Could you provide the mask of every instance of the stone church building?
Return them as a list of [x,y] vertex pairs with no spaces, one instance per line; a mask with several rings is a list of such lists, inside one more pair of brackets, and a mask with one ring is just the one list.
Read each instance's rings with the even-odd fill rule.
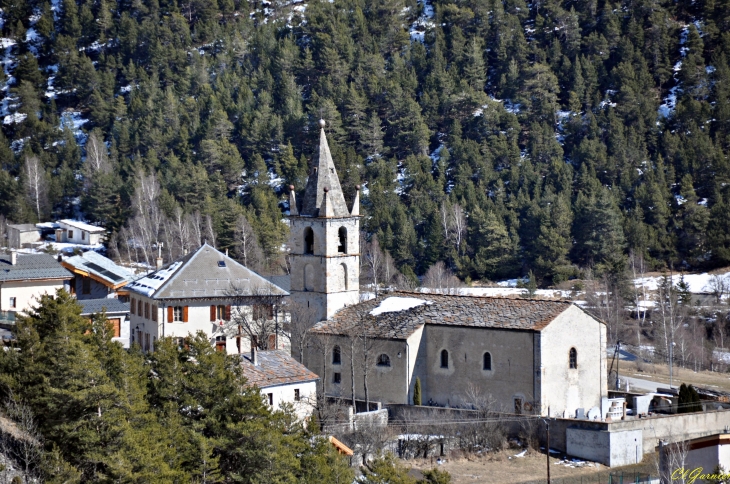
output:
[[412,404],[416,378],[421,382],[422,402],[446,406],[469,406],[468,400],[478,394],[494,399],[494,410],[555,416],[574,416],[579,409],[599,408],[607,393],[605,325],[571,302],[558,301],[442,295],[419,293],[389,293],[377,299],[361,302],[359,290],[359,191],[350,210],[346,204],[321,122],[319,153],[313,163],[303,198],[299,204],[290,186],[291,269],[290,280],[291,299],[297,306],[311,308],[319,322],[309,330],[310,337],[303,359],[305,365],[320,376],[326,396],[351,399],[353,366],[355,398],[364,402],[366,385],[370,402]]

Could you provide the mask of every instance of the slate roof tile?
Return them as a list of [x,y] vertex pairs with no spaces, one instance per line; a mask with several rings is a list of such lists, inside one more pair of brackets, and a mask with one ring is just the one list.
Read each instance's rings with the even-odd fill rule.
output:
[[[378,298],[347,307],[337,312],[332,319],[318,323],[309,331],[316,334],[327,334],[346,335],[355,324],[363,324],[368,336],[373,338],[406,339],[424,324],[539,331],[543,329],[560,314],[569,308],[572,303],[564,301],[496,297],[445,295],[423,293],[393,292]],[[369,314],[385,299],[392,296],[409,297],[428,301],[432,304],[425,304],[401,311],[383,313],[376,317]]]
[[243,372],[250,385],[254,385],[262,389],[269,387],[287,384],[304,383],[318,380],[319,377],[289,355],[284,350],[269,350],[265,351],[257,351],[258,365],[253,365],[250,354],[241,354],[241,361]]
[[62,267],[60,263],[52,256],[48,254],[31,254],[17,253],[17,264],[12,266],[9,254],[0,254],[0,282],[9,281],[37,280],[52,279],[71,279],[72,274]]

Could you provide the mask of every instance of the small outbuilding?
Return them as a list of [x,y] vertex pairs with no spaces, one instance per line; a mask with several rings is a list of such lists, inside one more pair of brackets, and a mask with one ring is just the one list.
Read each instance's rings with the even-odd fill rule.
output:
[[83,222],[69,219],[59,220],[56,232],[56,242],[61,243],[68,243],[84,245],[96,245],[101,244],[104,235],[106,231],[105,228],[88,224]]
[[130,344],[130,304],[115,298],[101,298],[99,299],[87,299],[79,300],[78,304],[82,307],[82,311],[81,315],[90,319],[93,315],[105,312],[106,316],[112,327],[113,332],[113,336],[112,340],[120,343],[125,348],[129,348]]
[[243,372],[250,385],[258,387],[266,402],[275,410],[280,409],[283,404],[291,404],[300,420],[308,418],[314,406],[316,397],[316,387],[319,377],[289,355],[283,350],[274,350],[260,351],[254,348],[249,355],[241,354],[241,360]]
[[41,229],[37,228],[34,224],[7,224],[8,247],[16,249],[30,247],[34,244],[37,244],[41,242]]

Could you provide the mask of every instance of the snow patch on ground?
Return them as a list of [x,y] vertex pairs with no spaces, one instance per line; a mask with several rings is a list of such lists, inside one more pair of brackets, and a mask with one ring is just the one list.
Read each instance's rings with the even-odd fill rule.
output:
[[72,130],[78,144],[81,146],[85,144],[87,135],[81,129],[89,120],[81,118],[81,111],[67,111],[62,114],[60,129],[62,130],[65,128]]
[[423,5],[423,14],[414,21],[409,30],[411,41],[415,41],[423,43],[425,39],[425,34],[427,30],[432,28],[436,25],[433,23],[434,13],[434,9],[429,0],[418,0],[419,4]]
[[370,311],[371,315],[376,316],[384,313],[405,311],[425,304],[429,306],[432,302],[417,298],[403,297],[388,297],[381,302],[379,306]]
[[20,123],[26,119],[27,115],[24,113],[13,113],[15,114],[11,114],[4,117],[3,124],[6,125]]
[[[706,273],[698,274],[684,274],[684,281],[688,284],[690,293],[706,293],[711,291],[711,281],[714,276],[723,277],[730,281],[730,272],[723,274],[710,274]],[[655,277],[636,278],[635,284],[648,290],[653,291],[657,290],[663,279],[660,275]],[[673,285],[679,284],[682,274],[674,274],[671,278]]]

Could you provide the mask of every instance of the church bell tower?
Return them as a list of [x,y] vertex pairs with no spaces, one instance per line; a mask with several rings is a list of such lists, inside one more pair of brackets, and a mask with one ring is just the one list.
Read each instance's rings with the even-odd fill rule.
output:
[[318,155],[314,159],[301,205],[298,211],[294,188],[290,185],[290,230],[291,298],[296,303],[313,309],[317,321],[328,319],[344,306],[359,303],[359,185],[351,210],[348,210],[328,145],[324,129],[326,121],[320,120],[320,135]]

